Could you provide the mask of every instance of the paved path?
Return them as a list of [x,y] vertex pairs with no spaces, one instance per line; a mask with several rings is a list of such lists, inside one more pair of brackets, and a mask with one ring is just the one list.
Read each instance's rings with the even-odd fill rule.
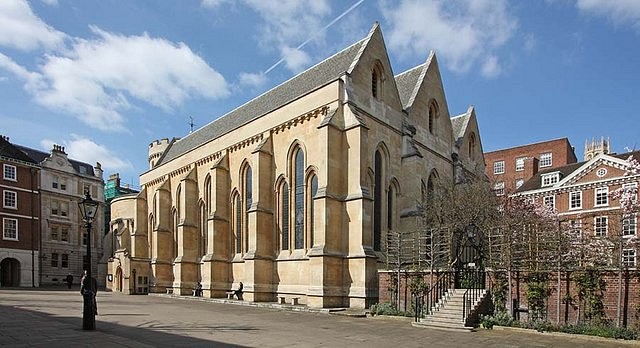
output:
[[274,308],[264,308],[154,296],[128,296],[104,292],[98,293],[97,331],[82,331],[82,302],[79,292],[56,289],[0,289],[0,347],[229,347],[401,347],[534,347],[601,347],[630,346],[627,342],[615,341],[603,342],[578,336],[562,337],[509,331],[485,330],[469,333],[462,333],[411,327],[409,321],[402,320],[346,317],[327,314],[292,311]]

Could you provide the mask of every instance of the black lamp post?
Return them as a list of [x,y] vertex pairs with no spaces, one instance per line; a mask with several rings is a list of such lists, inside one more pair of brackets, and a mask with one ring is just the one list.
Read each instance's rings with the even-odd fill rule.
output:
[[91,227],[97,211],[98,203],[92,199],[88,190],[85,193],[85,198],[77,204],[78,205],[82,219],[86,223],[87,233],[87,258],[88,262],[83,287],[83,329],[86,330],[95,330],[94,294],[91,261]]
[[136,269],[134,269],[132,270],[133,282],[133,294],[136,294]]

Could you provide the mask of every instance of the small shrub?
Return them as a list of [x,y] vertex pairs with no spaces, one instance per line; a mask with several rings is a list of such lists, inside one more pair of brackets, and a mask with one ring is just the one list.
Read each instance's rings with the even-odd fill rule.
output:
[[370,313],[373,315],[379,315],[400,316],[412,316],[411,313],[402,311],[395,308],[391,303],[386,302],[382,303],[375,304],[370,307]]
[[536,321],[522,322],[512,320],[507,312],[499,312],[492,316],[482,316],[481,323],[485,328],[490,329],[495,325],[517,327],[519,327],[536,330],[540,332],[561,332],[571,334],[577,334],[628,340],[636,340],[640,339],[640,332],[631,328],[617,327],[605,324],[595,325],[584,324],[576,325],[556,325],[549,322],[540,320]]
[[503,326],[514,326],[514,320],[507,311],[497,311],[493,315],[485,316],[481,316],[480,321],[482,326],[488,329],[492,329],[494,325]]

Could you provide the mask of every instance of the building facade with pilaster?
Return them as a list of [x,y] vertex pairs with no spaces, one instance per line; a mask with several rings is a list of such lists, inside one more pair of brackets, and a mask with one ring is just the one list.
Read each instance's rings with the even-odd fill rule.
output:
[[74,283],[79,284],[84,269],[88,267],[89,261],[86,256],[87,230],[78,209],[78,202],[84,198],[84,192],[88,190],[92,198],[100,203],[91,232],[92,259],[90,263],[92,267],[92,274],[103,274],[97,278],[100,286],[104,286],[106,263],[101,266],[97,262],[101,259],[104,219],[104,190],[103,173],[99,162],[95,167],[90,164],[70,159],[62,146],[54,144],[50,152],[46,152],[22,146],[17,146],[21,151],[38,163],[41,168],[39,179],[41,210],[40,228],[41,234],[40,283],[44,285],[62,284],[69,273],[74,277]]

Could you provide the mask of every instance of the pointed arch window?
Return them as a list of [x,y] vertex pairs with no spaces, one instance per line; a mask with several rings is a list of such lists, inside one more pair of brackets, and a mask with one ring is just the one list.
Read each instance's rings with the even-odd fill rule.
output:
[[172,215],[173,240],[172,247],[172,258],[175,259],[178,255],[178,216],[177,209],[174,209]]
[[294,177],[295,177],[294,186],[294,198],[295,236],[294,241],[295,245],[295,249],[304,249],[304,225],[305,221],[304,210],[304,199],[305,197],[304,192],[305,188],[304,177],[304,155],[302,149],[298,149],[295,154]]
[[234,200],[233,209],[235,217],[234,222],[233,235],[235,243],[234,244],[234,251],[236,254],[241,253],[242,247],[242,237],[241,239],[242,231],[242,213],[241,198],[239,194],[236,194]]
[[436,170],[432,171],[428,179],[427,186],[427,197],[432,197],[435,191],[436,179],[437,181],[438,176]]
[[372,72],[371,79],[372,96],[377,99],[378,97],[378,83],[379,79],[377,69],[374,68]]
[[211,211],[212,207],[212,196],[213,194],[211,184],[211,177],[207,176],[204,187],[204,194],[205,208],[207,213]]
[[475,149],[476,147],[476,138],[475,133],[472,132],[469,137],[469,141],[468,156],[470,159],[473,159],[476,151]]
[[[150,214],[148,222],[149,222],[148,234],[148,238],[149,254],[150,259],[153,259],[155,255],[154,252],[154,245],[153,232],[155,224],[154,214]],[[112,249],[115,250],[115,248]]]
[[308,207],[308,213],[309,245],[310,249],[314,244],[314,237],[315,229],[314,231],[315,208],[314,197],[316,196],[318,188],[318,180],[316,174],[311,174],[309,181]]
[[382,208],[382,193],[383,189],[382,184],[382,155],[378,149],[375,153],[374,164],[374,210],[373,215],[374,219],[373,224],[373,248],[376,252],[381,250],[381,238]]
[[199,238],[200,254],[202,256],[206,255],[207,251],[207,214],[206,205],[203,201],[200,205],[200,234]]
[[280,189],[281,194],[280,198],[281,200],[280,204],[281,208],[280,224],[281,228],[281,250],[289,250],[289,235],[290,231],[289,226],[290,217],[289,210],[289,190],[287,182],[283,182]]
[[252,204],[252,171],[250,166],[247,166],[245,172],[245,205],[244,210],[245,208],[244,215],[245,219],[244,224],[244,237],[243,235],[244,243],[244,252],[248,252],[248,236],[249,234],[248,213]]
[[437,103],[435,101],[431,101],[429,105],[428,114],[428,127],[429,131],[431,134],[435,134],[435,132],[437,124],[437,119],[439,115],[438,112],[439,112]]
[[383,77],[383,69],[380,61],[376,61],[371,71],[371,94],[373,98],[380,100],[382,97],[382,92],[383,88],[382,87],[384,78]]
[[177,185],[175,204],[175,208],[173,216],[173,234],[174,238],[173,249],[173,256],[175,259],[178,255],[179,238],[178,227],[180,223],[181,195],[181,185]]
[[393,186],[390,186],[388,191],[387,202],[387,228],[389,231],[393,230],[393,223],[394,219],[393,215],[394,203],[394,191]]

